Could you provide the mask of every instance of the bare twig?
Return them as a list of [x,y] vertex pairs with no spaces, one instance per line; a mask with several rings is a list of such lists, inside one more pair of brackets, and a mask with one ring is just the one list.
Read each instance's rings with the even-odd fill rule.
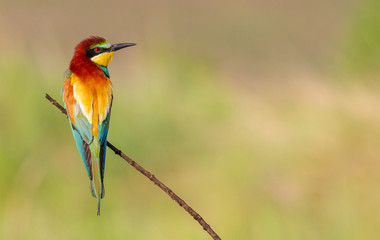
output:
[[[214,240],[220,240],[220,238],[213,230],[209,224],[207,224],[205,220],[193,209],[183,200],[170,189],[159,180],[152,174],[126,155],[123,152],[107,141],[107,145],[114,153],[118,155],[149,179],[156,185],[160,188],[191,215],[203,228]],[[46,93],[46,98],[64,114],[66,115],[67,113],[64,107],[61,106],[57,101],[52,98]]]

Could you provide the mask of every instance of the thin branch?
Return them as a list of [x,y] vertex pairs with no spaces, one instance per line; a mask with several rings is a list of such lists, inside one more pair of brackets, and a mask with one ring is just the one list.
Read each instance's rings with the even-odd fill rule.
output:
[[[152,174],[126,155],[123,152],[107,141],[107,146],[113,151],[127,162],[133,167],[140,172],[149,179],[156,185],[160,188],[191,215],[203,228],[214,240],[220,240],[220,238],[213,230],[209,224],[207,224],[205,220],[193,209],[183,200],[177,195],[169,188],[159,180]],[[66,115],[67,113],[64,107],[61,106],[57,101],[52,98],[46,93],[46,98],[64,114]]]

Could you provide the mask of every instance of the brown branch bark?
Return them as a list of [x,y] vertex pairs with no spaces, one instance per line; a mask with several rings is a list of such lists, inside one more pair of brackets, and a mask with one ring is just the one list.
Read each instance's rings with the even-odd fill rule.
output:
[[[203,228],[214,240],[220,240],[220,238],[213,230],[209,224],[207,224],[205,220],[192,208],[169,188],[159,180],[152,174],[126,155],[123,152],[107,141],[107,146],[113,151],[127,162],[133,167],[140,172],[149,179],[156,185],[160,188],[191,215]],[[64,114],[67,115],[65,108],[60,105],[57,101],[52,98],[47,94],[44,96]]]

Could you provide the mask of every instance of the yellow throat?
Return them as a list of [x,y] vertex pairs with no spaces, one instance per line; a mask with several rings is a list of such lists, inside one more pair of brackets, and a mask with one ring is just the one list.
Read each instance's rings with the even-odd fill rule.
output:
[[114,54],[114,52],[105,52],[101,54],[93,57],[92,56],[91,61],[97,64],[98,65],[102,66],[107,67],[112,59]]

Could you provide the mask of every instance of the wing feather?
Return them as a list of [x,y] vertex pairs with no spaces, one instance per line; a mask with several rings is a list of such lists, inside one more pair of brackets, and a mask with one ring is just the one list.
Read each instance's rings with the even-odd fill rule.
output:
[[[104,176],[105,162],[107,143],[107,137],[109,126],[110,116],[112,104],[112,84],[109,90],[102,88],[98,89],[99,96],[103,96],[95,99],[91,98],[84,90],[83,86],[79,82],[79,78],[70,72],[66,72],[65,77],[66,77],[63,89],[64,100],[75,141],[90,180],[93,180],[92,165],[92,157],[90,148],[93,147],[94,133],[93,128],[97,126],[97,142],[100,144],[96,144],[99,148],[99,155],[101,179],[103,183]],[[94,118],[100,123],[93,127],[93,114],[97,113],[99,114],[99,118]],[[94,104],[94,100],[99,102]],[[98,110],[94,112],[94,108]]]
[[73,91],[73,87],[71,83],[71,79],[73,75],[69,72],[65,73],[66,78],[64,83],[63,92],[65,107],[67,110],[68,117],[75,141],[88,175],[90,179],[92,179],[91,162],[91,152],[89,146],[93,139],[92,132],[92,125],[86,118],[81,109],[80,104],[74,97]]
[[112,105],[112,96],[108,112],[107,113],[106,117],[103,121],[99,126],[99,135],[100,151],[99,160],[100,158],[101,174],[101,178],[103,182],[104,176],[105,160],[106,156],[107,140],[108,131]]

